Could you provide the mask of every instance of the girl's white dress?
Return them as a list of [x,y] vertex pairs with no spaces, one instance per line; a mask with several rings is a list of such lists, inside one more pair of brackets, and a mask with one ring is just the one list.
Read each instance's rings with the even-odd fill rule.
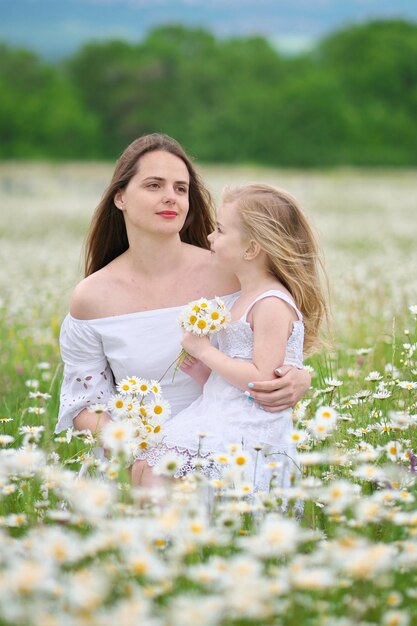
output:
[[[253,460],[248,467],[248,479],[252,480],[256,455],[256,471],[255,490],[269,491],[273,472],[278,473],[273,485],[285,488],[290,484],[290,475],[295,473],[295,447],[291,438],[293,430],[291,409],[276,413],[270,413],[261,409],[259,405],[248,399],[241,390],[228,383],[213,371],[204,386],[202,395],[164,426],[165,437],[162,444],[142,453],[140,458],[145,459],[150,466],[154,466],[166,453],[174,451],[182,456],[183,464],[175,476],[182,476],[193,470],[197,458],[210,456],[214,453],[227,453],[229,445],[233,443],[241,444]],[[251,361],[253,353],[253,333],[246,316],[257,301],[268,297],[277,297],[288,303],[296,312],[298,320],[293,322],[292,332],[287,342],[284,364],[302,367],[303,357],[304,327],[301,314],[290,297],[281,291],[270,290],[257,297],[239,320],[234,321],[217,334],[219,349],[228,356],[241,360]],[[216,477],[219,472],[219,466],[211,461],[202,471],[209,476]],[[279,470],[266,467],[268,461],[279,462]],[[253,446],[262,445],[262,452],[256,452]],[[205,436],[199,437],[202,432]]]
[[[79,320],[68,314],[61,325],[60,342],[61,355],[64,362],[64,374],[61,388],[60,407],[55,433],[58,433],[72,426],[74,418],[84,409],[96,403],[107,403],[114,392],[114,382],[128,376],[138,376],[148,379],[160,379],[167,367],[175,361],[181,349],[182,331],[178,322],[183,305],[89,320]],[[189,406],[201,393],[201,387],[180,370],[172,382],[172,369],[162,380],[163,396],[171,405],[171,420],[179,412]],[[239,295],[235,293],[221,297],[229,309]]]

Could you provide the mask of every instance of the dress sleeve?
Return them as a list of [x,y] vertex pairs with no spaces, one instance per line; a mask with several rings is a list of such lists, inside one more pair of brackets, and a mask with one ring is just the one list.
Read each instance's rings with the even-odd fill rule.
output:
[[87,321],[75,319],[68,315],[61,326],[60,341],[61,356],[64,363],[64,370],[61,388],[59,413],[55,432],[58,433],[72,426],[74,418],[84,409],[96,403],[106,403],[114,391],[114,380],[113,375],[104,353],[100,335]]

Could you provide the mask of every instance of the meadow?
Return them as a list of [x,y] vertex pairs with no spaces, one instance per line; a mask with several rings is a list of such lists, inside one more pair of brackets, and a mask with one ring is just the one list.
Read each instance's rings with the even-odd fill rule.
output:
[[[111,164],[4,163],[0,165],[0,489],[0,624],[24,626],[143,624],[151,626],[237,626],[262,625],[343,626],[410,626],[417,623],[417,512],[416,508],[417,334],[417,178],[414,170],[363,170],[299,171],[244,167],[203,166],[202,173],[218,201],[224,184],[260,180],[282,186],[295,194],[314,223],[322,245],[330,284],[332,316],[327,348],[307,361],[312,371],[312,386],[306,399],[293,411],[302,475],[295,480],[285,514],[281,513],[283,494],[273,487],[269,494],[254,494],[240,475],[235,452],[231,451],[222,482],[207,484],[198,474],[173,486],[168,497],[131,490],[119,458],[99,464],[90,453],[96,442],[84,434],[53,435],[62,370],[58,347],[59,326],[66,313],[72,288],[82,275],[82,245],[90,217],[110,177]],[[92,465],[90,474],[78,480],[76,474],[82,462]],[[299,521],[295,503],[304,500],[304,517]]]

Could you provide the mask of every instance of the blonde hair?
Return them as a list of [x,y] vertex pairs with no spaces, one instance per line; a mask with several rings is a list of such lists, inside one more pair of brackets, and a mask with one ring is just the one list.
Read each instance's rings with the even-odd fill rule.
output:
[[256,241],[267,255],[269,270],[289,291],[302,314],[305,327],[304,349],[307,354],[319,345],[319,329],[324,318],[328,322],[328,308],[325,295],[324,284],[328,284],[317,242],[313,230],[294,197],[284,190],[265,184],[249,184],[242,186],[226,188],[223,194],[223,202],[235,202],[241,221],[245,236]]

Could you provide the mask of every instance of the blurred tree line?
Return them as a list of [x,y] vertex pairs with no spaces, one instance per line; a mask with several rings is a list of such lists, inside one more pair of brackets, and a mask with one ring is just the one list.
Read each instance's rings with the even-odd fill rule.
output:
[[158,27],[137,45],[119,41],[86,44],[72,57],[57,64],[47,64],[30,52],[0,45],[0,158],[115,159],[130,141],[143,133],[165,132],[175,137],[200,161],[261,163],[284,166],[381,165],[417,165],[417,25],[397,20],[375,22],[349,27],[324,38],[312,51],[293,57],[282,56],[262,37],[219,39],[205,30],[174,26]]

